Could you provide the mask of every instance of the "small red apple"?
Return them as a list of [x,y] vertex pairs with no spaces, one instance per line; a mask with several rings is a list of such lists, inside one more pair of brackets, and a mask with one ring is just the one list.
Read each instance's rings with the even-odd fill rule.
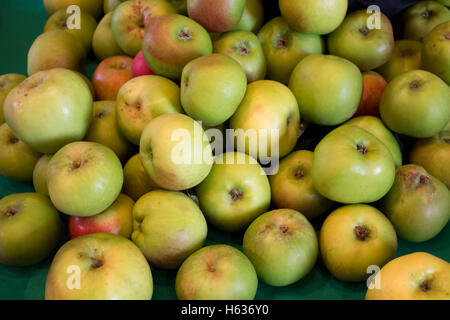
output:
[[379,110],[379,106],[382,94],[387,85],[386,81],[381,75],[376,72],[372,71],[368,71],[363,73],[363,93],[360,104],[354,116],[355,117],[366,115],[370,115],[380,117]]
[[154,73],[148,66],[145,60],[142,49],[139,52],[134,59],[132,65],[132,78],[144,75],[153,75]]
[[115,57],[110,57],[100,62],[95,71],[93,76],[92,83],[94,87],[97,100],[116,100],[117,94],[123,84],[132,78],[132,70],[133,58],[126,56],[113,56]]

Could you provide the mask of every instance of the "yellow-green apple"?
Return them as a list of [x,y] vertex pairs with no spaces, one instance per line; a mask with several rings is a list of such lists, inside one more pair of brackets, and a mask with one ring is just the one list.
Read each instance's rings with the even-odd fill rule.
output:
[[36,164],[33,171],[33,185],[36,192],[44,195],[49,196],[47,182],[47,178],[48,164],[51,158],[51,155],[42,155],[41,157]]
[[145,75],[153,75],[154,73],[148,66],[145,60],[145,58],[143,54],[143,50],[140,50],[133,60],[132,67],[132,78]]
[[175,8],[179,14],[186,15],[187,15],[187,0],[168,0]]
[[33,150],[14,135],[6,123],[0,124],[0,173],[5,176],[14,179],[24,181],[31,181],[32,179],[34,166],[38,161],[41,155],[41,154]]
[[93,85],[91,81],[88,77],[81,73],[77,71],[74,71],[75,73],[81,77],[88,87],[92,96],[93,100],[95,100],[95,90]]
[[132,239],[140,249],[151,264],[157,268],[166,269],[177,269],[185,259],[191,254],[203,246],[207,233],[207,224],[203,215],[195,202],[184,193],[171,191],[160,190],[156,190],[148,193],[141,197],[136,203],[133,209],[134,226],[133,227]]
[[29,266],[41,261],[49,255],[59,242],[62,228],[61,222],[59,214],[50,201],[46,196],[35,193],[20,193],[10,195],[5,197],[0,200],[0,263],[13,266]]
[[328,37],[327,41],[329,53],[349,60],[354,63],[363,71],[371,70],[379,67],[384,64],[390,59],[394,46],[394,37],[391,23],[387,17],[382,13],[380,13],[380,26],[375,28],[370,28],[367,22],[371,14],[364,10],[360,10],[349,14],[341,25],[332,33]]
[[127,0],[103,0],[103,10],[105,14],[105,16],[109,13],[111,13],[118,5]]
[[304,0],[300,1],[284,0],[280,0],[279,3],[280,10],[283,17],[293,29],[299,32],[314,34],[326,34],[330,33],[340,25],[344,19],[347,11],[348,4],[348,0],[337,0],[333,1],[325,0]]
[[325,213],[331,207],[332,202],[321,195],[315,188],[312,182],[311,171],[313,156],[313,152],[306,150],[300,150],[292,153],[282,159],[279,165],[277,173],[269,176],[271,189],[272,201],[276,208],[283,208],[292,209],[301,212],[309,221]]
[[450,84],[450,17],[447,21],[437,26],[425,37],[422,49],[422,64],[423,68],[437,75],[445,81],[449,86]]
[[422,166],[425,170],[445,184],[450,190],[450,166],[444,164],[450,163],[450,130],[443,131],[430,138],[424,139],[419,139],[414,146],[413,146],[409,156],[410,163]]
[[95,89],[96,96],[98,100],[106,100],[115,101],[120,88],[128,81],[132,78],[132,73],[131,69],[133,61],[132,57],[124,56],[114,56],[105,59],[99,63],[94,72],[92,80],[92,83]]
[[334,277],[342,281],[349,281],[356,282],[363,281],[368,278],[368,267],[374,265],[380,268],[395,257],[397,248],[397,238],[395,230],[389,219],[382,212],[371,206],[363,204],[355,204],[341,207],[331,213],[325,220],[320,231],[320,250],[322,259],[326,267]]
[[404,12],[403,17],[404,29],[403,38],[418,41],[423,41],[425,37],[433,28],[442,23],[450,20],[450,10],[443,5],[435,1],[420,1]]
[[140,159],[140,155],[136,154],[128,160],[124,167],[124,179],[123,192],[132,198],[135,202],[143,195],[149,192],[160,188],[150,177],[143,167]]
[[112,16],[113,12],[108,12],[102,19],[98,24],[93,36],[92,41],[92,48],[95,55],[99,60],[103,60],[110,57],[115,56],[120,56],[125,55],[124,51],[119,47],[113,35],[111,27]]
[[198,22],[210,32],[226,32],[231,30],[241,19],[245,8],[246,0],[217,0],[213,2],[209,0],[187,0],[187,8],[189,17]]
[[46,279],[45,300],[150,300],[153,293],[153,282],[151,270],[145,258],[134,243],[122,236],[108,233],[96,233],[78,237],[67,242],[58,250],[52,262]]
[[369,132],[381,141],[390,151],[394,161],[395,165],[398,167],[402,165],[402,156],[399,144],[395,137],[392,133],[383,123],[379,118],[372,116],[362,116],[351,119],[344,124],[357,126]]
[[262,168],[255,159],[243,153],[229,152],[215,157],[215,162],[210,173],[204,181],[196,187],[196,195],[198,198],[200,207],[208,222],[217,228],[221,230],[232,232],[241,230],[245,228],[257,217],[269,208],[271,197],[270,186],[269,181]]
[[[401,256],[389,262],[381,269],[376,278],[372,280],[371,287],[367,291],[365,298],[367,300],[448,300],[450,297],[450,290],[449,286],[450,280],[450,264],[446,261],[428,253],[422,252],[417,252]],[[379,282],[377,287],[377,280]]]
[[177,273],[176,278],[175,285],[177,297],[181,300],[251,300],[255,297],[258,286],[258,279],[254,267],[247,257],[239,250],[228,245],[222,245],[218,244],[205,247],[197,251],[188,257],[183,263]]
[[88,217],[81,217],[73,216],[69,217],[68,228],[71,239],[88,234],[97,233],[109,233],[121,235],[126,238],[130,238],[133,230],[133,219],[132,210],[135,202],[128,196],[120,193],[119,195],[112,205],[102,212],[96,215]]
[[288,84],[292,71],[301,60],[308,55],[313,54],[322,54],[324,51],[324,42],[320,35],[301,33],[291,29],[282,17],[275,17],[264,25],[260,30],[258,34],[267,62],[267,79],[273,80]]
[[379,117],[379,104],[383,93],[387,85],[386,80],[379,74],[374,71],[367,71],[362,73],[363,79],[363,92],[361,100],[359,106],[357,110],[353,116],[355,117],[369,115],[375,116]]
[[79,7],[83,11],[88,13],[96,18],[100,18],[103,13],[102,8],[103,0],[44,0],[44,5],[47,12],[50,15],[57,11],[61,9],[65,9],[67,10],[70,6],[75,5]]
[[71,34],[62,30],[51,30],[40,35],[35,39],[28,52],[27,65],[27,72],[29,76],[39,71],[55,68],[64,68],[82,72],[83,70],[86,59],[86,54],[85,49],[82,43],[78,38]]
[[0,76],[0,124],[4,123],[4,115],[3,110],[4,102],[7,96],[11,90],[17,86],[23,81],[27,78],[23,75],[19,74],[5,74]]
[[199,24],[193,20],[182,15],[174,14],[169,14],[151,20],[146,28],[142,46],[145,59],[148,65],[156,74],[173,79],[180,79],[184,66],[192,60],[201,56],[211,54],[212,52],[212,41],[207,31]]
[[424,138],[432,136],[443,130],[450,120],[450,110],[449,106],[450,96],[450,87],[441,79],[437,76],[429,72],[421,70],[412,70],[399,75],[390,82],[384,92],[380,104],[380,114],[383,121],[390,129],[398,133],[418,138]]
[[180,90],[177,84],[166,78],[155,75],[148,75],[134,78],[125,83],[120,89],[117,98],[117,123],[120,130],[125,137],[135,145],[139,145],[141,134],[148,123],[153,119],[163,114],[178,113],[182,112],[180,101]]
[[202,182],[208,175],[212,167],[213,163],[212,149],[208,138],[201,125],[188,116],[181,114],[165,114],[151,120],[144,130],[141,137],[140,144],[140,158],[144,168],[154,182],[162,188],[173,190],[184,190],[192,188]]
[[229,56],[236,60],[241,65],[247,76],[247,82],[253,82],[258,80],[262,80],[265,78],[266,70],[266,62],[260,41],[256,35],[249,31],[231,31],[222,35],[219,39],[214,42],[214,52],[224,54]]
[[189,62],[183,69],[181,80],[181,103],[186,113],[194,119],[202,121],[203,125],[214,126],[221,124],[230,118],[236,110],[244,97],[247,85],[247,78],[243,68],[236,60],[224,54],[215,53],[209,55],[203,56]]
[[67,143],[83,139],[91,121],[93,99],[89,88],[83,79],[75,72],[61,68],[56,68],[39,72],[32,75],[11,91],[4,104],[5,119],[12,131],[17,137],[36,151],[48,154],[55,152]]
[[312,173],[313,185],[323,196],[334,201],[350,204],[357,203],[368,203],[376,201],[383,197],[390,189],[394,181],[395,175],[395,164],[391,153],[384,143],[369,132],[355,125],[343,125],[333,130],[321,140],[314,150]]
[[113,35],[120,48],[128,55],[134,57],[142,48],[142,41],[147,27],[152,20],[160,16],[173,13],[176,13],[176,10],[169,2],[161,0],[129,0],[121,3],[114,9],[111,24]]
[[418,41],[412,40],[397,40],[395,42],[393,51],[390,60],[376,70],[389,82],[396,76],[405,72],[413,70],[420,69],[421,65],[422,58],[421,57],[422,43]]
[[266,213],[260,216],[252,222],[244,234],[243,243],[244,252],[253,264],[256,270],[259,279],[265,283],[274,286],[286,286],[296,282],[303,278],[313,267],[316,261],[319,250],[319,246],[316,234],[314,229],[305,216],[297,211],[290,209],[278,209]]
[[264,8],[262,0],[246,0],[245,7],[241,18],[239,21],[231,30],[237,30],[250,31],[254,33],[257,33],[261,27],[263,23],[264,17]]
[[66,214],[76,216],[91,216],[100,213],[109,207],[116,199],[122,189],[123,179],[123,171],[120,161],[114,152],[110,148],[94,142],[86,142],[74,142],[65,146],[53,155],[48,165],[47,178],[48,191],[51,199],[56,208],[60,211]]
[[421,242],[426,241],[436,236],[446,225],[450,217],[450,192],[446,185],[431,175],[421,166],[410,164],[401,167],[397,169],[394,183],[391,189],[381,201],[380,205],[381,209],[392,222],[399,236],[404,239],[413,242]]
[[321,125],[337,125],[351,118],[358,108],[361,100],[363,89],[363,79],[361,73],[356,65],[345,59],[331,55],[320,55],[312,54],[300,61],[293,71],[289,83],[289,87],[296,97],[302,118],[306,121]]

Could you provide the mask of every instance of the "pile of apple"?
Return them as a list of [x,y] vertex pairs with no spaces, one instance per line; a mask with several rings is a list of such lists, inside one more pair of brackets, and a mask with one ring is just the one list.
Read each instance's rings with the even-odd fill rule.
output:
[[[48,273],[45,291],[46,299],[151,299],[154,288],[150,267],[177,271],[176,292],[179,299],[254,299],[259,280],[273,286],[287,286],[305,277],[320,257],[331,274],[342,281],[366,282],[370,266],[382,268],[365,298],[370,299],[450,299],[450,263],[427,253],[414,253],[396,258],[397,236],[411,242],[424,242],[436,236],[447,225],[450,215],[450,1],[421,1],[404,13],[404,40],[395,41],[390,20],[381,12],[375,29],[369,23],[372,14],[364,10],[347,14],[348,0],[279,0],[281,15],[263,25],[263,0],[43,0],[50,16],[41,35],[33,42],[28,55],[28,77],[11,73],[0,77],[0,172],[9,178],[33,182],[36,192],[13,194],[0,199],[0,263],[15,266],[30,266],[49,256],[62,238],[61,214],[70,216],[68,226],[71,239],[58,250]],[[203,247],[210,225],[225,232],[244,231],[243,252],[227,244]],[[334,127],[312,150],[292,151],[309,125]],[[236,148],[220,154],[212,146],[212,138],[205,133],[210,127],[221,133],[233,128]],[[266,175],[259,161],[265,144],[268,157],[278,156],[282,159],[274,171]],[[91,49],[100,62],[91,81],[81,74]],[[394,131],[400,139],[415,142],[406,166]],[[81,29],[71,29],[69,5],[79,5]],[[172,138],[180,132],[192,142],[190,149],[179,151],[179,140]],[[318,236],[310,220],[327,214]],[[176,162],[173,155],[193,154],[195,162]],[[245,132],[256,132],[255,139],[246,140]],[[276,138],[260,131],[278,132]]]

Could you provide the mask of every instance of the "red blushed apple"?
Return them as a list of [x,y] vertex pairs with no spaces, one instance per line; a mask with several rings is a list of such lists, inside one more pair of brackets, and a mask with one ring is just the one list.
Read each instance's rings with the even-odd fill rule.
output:
[[154,73],[148,66],[145,60],[142,49],[136,56],[133,61],[132,66],[132,78],[145,75],[153,75]]
[[94,87],[97,100],[116,100],[117,94],[123,84],[132,78],[132,70],[133,58],[126,56],[113,56],[115,57],[110,57],[100,62],[95,71],[93,76],[92,83]]
[[363,93],[360,104],[354,116],[355,117],[366,115],[370,115],[380,117],[379,110],[379,106],[382,95],[387,85],[386,81],[381,75],[376,72],[372,71],[368,71],[363,73]]

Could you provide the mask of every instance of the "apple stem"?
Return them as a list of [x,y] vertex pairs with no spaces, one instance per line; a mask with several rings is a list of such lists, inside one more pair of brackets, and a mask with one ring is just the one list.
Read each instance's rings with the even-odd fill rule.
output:
[[355,233],[358,239],[362,241],[366,241],[365,240],[369,235],[369,231],[365,228],[361,226],[356,226],[354,230],[355,230]]
[[190,33],[187,28],[184,28],[179,32],[178,37],[180,40],[187,41],[191,39],[192,37],[191,31]]
[[429,184],[430,182],[430,178],[428,176],[422,175],[421,175],[419,179],[419,183],[422,184]]
[[422,17],[426,19],[430,17],[432,15],[433,11],[431,10],[425,10],[427,11],[423,11],[421,14]]
[[362,27],[364,28],[360,28],[359,31],[363,36],[367,36],[369,33],[369,29],[366,27]]
[[428,281],[426,280],[420,284],[420,289],[424,292],[430,291],[432,288],[431,283]]
[[450,40],[450,33],[448,33],[443,37],[447,40]]
[[14,208],[9,208],[5,213],[5,214],[7,217],[11,217],[17,214],[18,212],[18,210]]
[[19,142],[19,139],[17,137],[13,136],[11,136],[9,140],[9,141],[11,144],[15,144]]
[[357,151],[361,153],[363,155],[364,155],[368,152],[368,148],[364,145],[357,145]]
[[231,193],[229,193],[233,201],[237,201],[242,199],[243,197],[243,193],[238,190],[233,188],[230,192]]
[[304,173],[303,169],[298,169],[300,170],[297,170],[295,174],[295,178],[300,179],[304,177],[305,175],[305,171]]
[[413,90],[415,90],[421,87],[421,83],[418,81],[414,81],[410,84],[410,88]]
[[286,48],[287,44],[286,38],[285,40],[283,37],[279,37],[277,40],[277,48]]
[[91,257],[92,264],[92,268],[98,268],[102,266],[103,264],[101,260],[100,259],[92,258]]

